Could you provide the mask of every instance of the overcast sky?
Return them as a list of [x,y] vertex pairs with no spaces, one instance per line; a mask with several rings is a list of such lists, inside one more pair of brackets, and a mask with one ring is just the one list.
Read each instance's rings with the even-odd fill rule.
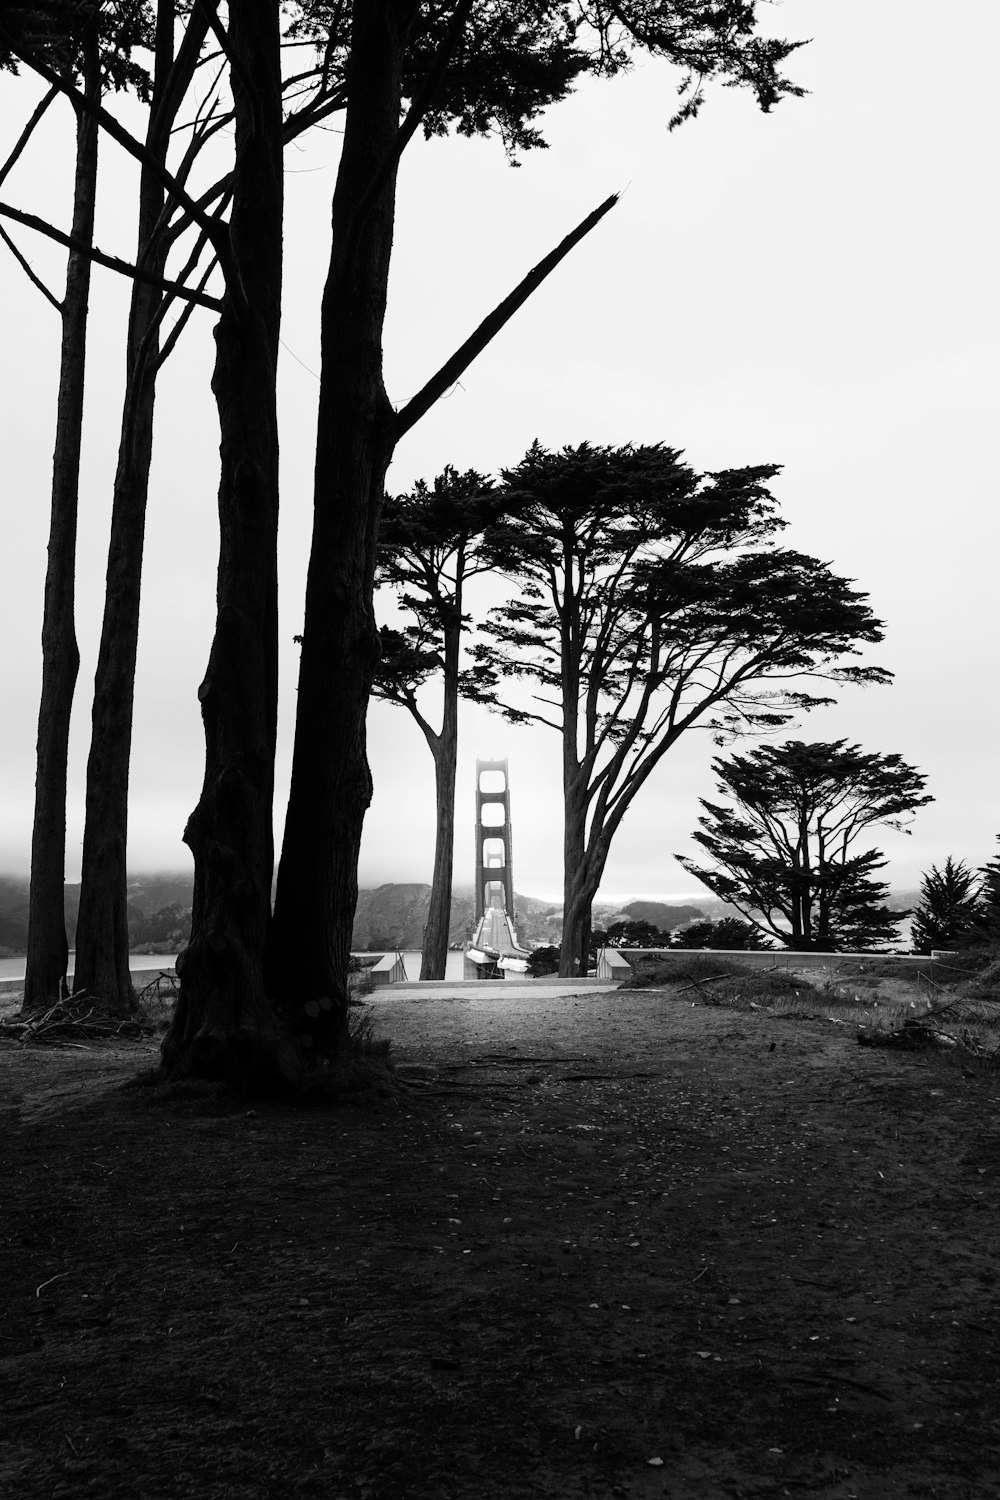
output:
[[[388,483],[397,492],[451,464],[492,472],[517,461],[529,444],[667,442],[699,469],[776,462],[786,544],[815,554],[865,589],[888,630],[875,659],[897,674],[893,688],[843,691],[838,706],[807,716],[795,737],[858,741],[867,751],[898,752],[926,773],[936,802],[917,816],[911,835],[879,835],[899,888],[950,854],[977,864],[992,856],[1000,823],[996,770],[998,257],[996,57],[1000,43],[1000,10],[979,0],[790,1],[766,14],[769,30],[813,40],[790,61],[791,74],[811,92],[763,117],[740,91],[712,90],[701,118],[668,135],[676,77],[658,64],[582,89],[544,122],[549,146],[512,171],[497,142],[418,142],[403,160],[386,345],[388,391],[401,405],[527,270],[612,190],[625,196],[398,451]],[[161,378],[137,687],[129,857],[133,870],[191,868],[180,834],[199,793],[203,750],[196,695],[213,629],[218,434],[210,385],[212,314],[199,314]],[[26,871],[30,846],[41,619],[59,321],[0,246],[4,325],[0,399],[4,428],[0,871]],[[340,138],[333,130],[298,146],[289,158],[282,366],[282,708],[277,819],[280,832],[294,714],[296,651],[308,542],[318,363],[317,306],[329,249],[328,220]],[[95,270],[80,535],[79,632],[82,659],[72,745],[67,875],[79,876],[83,785],[121,396],[127,287],[109,271]],[[543,729],[514,731],[481,710],[462,713],[455,882],[472,883],[475,756],[506,754],[510,760],[515,885],[526,895],[559,897],[561,837],[558,739]],[[430,879],[434,821],[432,759],[404,713],[375,704],[368,721],[375,792],[362,850],[360,884]],[[611,899],[693,893],[673,854],[690,852],[700,796],[712,794],[710,739],[694,732],[667,756],[617,836],[601,894]],[[72,122],[64,104],[3,187],[5,198],[66,225],[71,187]],[[134,248],[132,166],[106,141],[98,244],[128,256]],[[0,151],[6,156],[38,92],[6,75],[0,82]],[[59,289],[62,255],[17,229],[18,244]]]

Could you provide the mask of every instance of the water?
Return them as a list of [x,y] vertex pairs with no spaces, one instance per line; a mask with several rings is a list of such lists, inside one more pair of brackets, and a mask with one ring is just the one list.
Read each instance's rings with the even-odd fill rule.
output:
[[[447,955],[445,981],[460,980],[464,979],[464,951],[450,951]],[[422,954],[420,950],[401,950],[407,977],[408,980],[419,980]]]
[[[130,959],[130,968],[133,972],[162,970],[173,972],[176,955],[131,954]],[[0,960],[0,981],[24,979],[25,961],[24,956]],[[445,979],[450,980],[462,980],[464,976],[464,953],[460,951],[448,951]],[[415,980],[419,978],[421,959],[420,950],[405,950],[403,955],[407,978]]]
[[[166,955],[132,954],[129,961],[131,971],[162,971],[173,972],[176,958],[175,954]],[[25,957],[0,959],[0,981],[23,979],[25,972]],[[70,954],[70,974],[72,975],[73,954]]]

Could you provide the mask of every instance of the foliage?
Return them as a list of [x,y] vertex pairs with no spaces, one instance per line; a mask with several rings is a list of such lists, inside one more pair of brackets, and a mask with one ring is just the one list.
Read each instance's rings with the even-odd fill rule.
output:
[[977,917],[978,928],[982,939],[991,944],[1000,945],[1000,854],[981,867],[978,873],[980,884]]
[[[801,43],[758,36],[755,0],[628,0],[624,5],[590,0],[478,0],[458,8],[426,2],[413,6],[403,72],[403,96],[412,106],[426,94],[426,83],[445,54],[445,65],[436,89],[425,103],[420,123],[424,135],[499,136],[512,162],[520,152],[547,146],[538,124],[545,110],[566,98],[584,76],[612,77],[629,69],[636,54],[665,58],[682,70],[678,90],[681,103],[668,123],[671,129],[700,112],[708,81],[749,89],[765,113],[785,97],[801,97],[804,91],[782,75],[782,66]],[[314,42],[318,67],[329,84],[349,77],[352,7],[332,0],[308,0],[297,8],[288,39]],[[453,28],[456,9],[466,11],[456,37]]]
[[892,913],[884,904],[888,887],[872,877],[886,864],[877,851],[855,853],[856,840],[876,823],[900,829],[915,810],[933,800],[924,793],[925,777],[896,755],[867,754],[839,739],[828,743],[791,741],[713,762],[720,794],[731,799],[726,803],[700,802],[706,811],[694,836],[715,862],[705,867],[681,856],[678,861],[722,899],[736,906],[752,924],[796,950],[862,948],[894,939],[898,922],[906,913]]
[[493,612],[487,628],[493,643],[476,651],[497,673],[532,688],[532,698],[504,702],[503,712],[514,723],[541,723],[562,736],[567,851],[562,972],[569,973],[587,946],[583,933],[612,841],[631,803],[661,759],[682,734],[696,725],[711,729],[718,739],[782,726],[797,712],[833,700],[802,690],[803,676],[840,684],[886,682],[889,675],[880,668],[843,664],[882,634],[865,596],[814,558],[775,545],[783,524],[766,484],[778,470],[770,464],[699,475],[663,444],[614,448],[584,444],[551,454],[536,442],[519,465],[504,474],[509,515],[494,530],[492,543],[517,556],[518,599]]
[[535,978],[550,974],[557,973],[559,968],[559,949],[551,945],[539,947],[532,951],[527,960],[527,971],[530,977]]
[[722,975],[741,975],[746,969],[736,961],[723,958],[710,957],[694,952],[677,957],[672,950],[669,954],[639,954],[631,962],[632,975],[621,987],[628,988],[664,985],[694,985],[715,979]]
[[672,946],[676,948],[725,950],[766,951],[773,947],[772,942],[752,923],[727,916],[715,922],[707,920],[693,923],[681,929],[675,934]]
[[914,911],[911,927],[911,943],[915,953],[930,953],[932,949],[963,948],[978,937],[979,887],[977,875],[967,865],[948,856],[942,869],[932,865],[929,871],[921,877],[920,900]]
[[659,929],[653,924],[645,920],[630,919],[612,923],[607,930],[606,939],[608,945],[619,948],[666,948],[670,942],[670,932]]
[[961,978],[960,991],[963,996],[972,1000],[980,1000],[995,1004],[1000,1003],[1000,948],[994,945],[984,953],[981,963],[973,974]]
[[429,739],[435,734],[417,704],[417,692],[435,676],[453,677],[458,694],[473,702],[492,703],[496,677],[486,666],[459,667],[460,640],[470,621],[464,610],[464,589],[470,579],[497,566],[496,556],[483,554],[482,537],[501,511],[503,503],[489,479],[473,470],[460,474],[450,465],[430,485],[419,479],[410,494],[385,497],[381,516],[376,586],[390,591],[397,606],[411,619],[402,629],[381,628],[382,654],[373,685],[373,695],[406,707]]
[[[313,0],[295,10],[263,4],[229,7],[227,33],[212,6],[193,7],[191,23],[211,17],[232,87],[232,112],[217,111],[214,81],[195,107],[195,135],[212,134],[233,119],[234,169],[196,201],[184,189],[191,156],[169,183],[168,217],[179,206],[200,231],[199,249],[210,240],[225,279],[215,384],[223,420],[218,621],[202,702],[219,720],[208,734],[204,794],[187,828],[196,863],[195,922],[183,984],[186,1036],[228,1037],[249,1027],[270,1035],[269,999],[286,983],[299,998],[334,995],[342,1003],[360,832],[372,787],[364,751],[364,720],[377,644],[371,620],[375,538],[385,472],[405,423],[395,419],[382,381],[382,323],[388,282],[398,163],[417,130],[501,134],[511,151],[542,144],[535,121],[582,76],[619,73],[635,54],[664,58],[682,69],[681,104],[671,125],[698,113],[706,80],[748,88],[766,112],[784,95],[802,93],[780,73],[795,44],[759,37],[754,0],[561,0],[554,4],[461,0],[454,8],[408,0],[368,6]],[[273,645],[277,631],[275,588],[277,438],[270,425],[250,422],[238,439],[231,434],[250,412],[273,409],[273,357],[260,369],[236,353],[236,340],[262,320],[275,338],[282,266],[273,231],[280,216],[280,148],[317,110],[277,108],[279,12],[287,43],[314,43],[314,63],[290,83],[322,98],[322,111],[347,110],[333,209],[333,247],[321,317],[320,415],[316,461],[316,521],[308,574],[289,810],[273,912],[271,840],[276,701]],[[248,476],[267,483],[267,500],[249,497]],[[229,226],[210,215],[233,195]],[[127,133],[103,112],[100,122],[127,145]],[[232,646],[232,621],[257,657]],[[241,504],[255,511],[252,525],[237,524]],[[240,878],[214,878],[236,858]],[[231,484],[236,454],[246,483]],[[95,0],[65,8],[90,15]],[[253,1005],[246,1007],[247,975],[252,977]],[[262,452],[246,457],[255,432]],[[24,13],[61,7],[50,0]],[[240,52],[252,33],[262,44]],[[198,966],[207,952],[226,957]]]
[[146,103],[150,96],[150,75],[131,55],[136,48],[153,49],[153,14],[149,0],[70,0],[34,0],[30,5],[15,1],[3,5],[0,20],[0,68],[18,73],[18,53],[40,58],[65,77],[75,78],[82,75],[85,38],[97,28],[103,86],[117,90],[129,88]]

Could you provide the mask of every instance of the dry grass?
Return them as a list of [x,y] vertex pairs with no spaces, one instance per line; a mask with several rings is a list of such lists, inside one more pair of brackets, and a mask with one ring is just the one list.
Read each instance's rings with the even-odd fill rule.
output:
[[820,1019],[855,1029],[861,1042],[908,1048],[929,1046],[952,1052],[958,1060],[991,1068],[1000,1067],[1000,958],[994,955],[962,955],[946,964],[919,958],[905,964],[872,958],[844,964],[826,976],[816,970],[750,968],[734,960],[694,953],[681,958],[640,957],[636,961],[634,978],[622,988],[664,987],[674,999],[737,1010],[759,1010],[784,1019]]

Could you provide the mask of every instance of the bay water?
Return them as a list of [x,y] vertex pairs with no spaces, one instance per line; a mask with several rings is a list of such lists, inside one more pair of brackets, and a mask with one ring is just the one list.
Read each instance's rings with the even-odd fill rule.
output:
[[[131,972],[146,971],[174,971],[176,955],[131,954],[130,959]],[[21,957],[0,958],[0,982],[23,979],[25,971],[25,958]],[[462,951],[449,951],[447,957],[446,980],[461,980],[463,976],[464,955]],[[402,952],[407,978],[414,980],[419,978],[421,959],[420,950],[406,950]],[[69,959],[72,965],[73,954]]]

